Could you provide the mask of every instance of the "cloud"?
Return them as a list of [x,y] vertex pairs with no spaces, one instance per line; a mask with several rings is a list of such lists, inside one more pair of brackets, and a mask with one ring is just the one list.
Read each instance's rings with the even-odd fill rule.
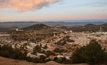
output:
[[74,5],[70,6],[73,7],[83,7],[87,6],[96,7],[106,7],[107,5],[107,3],[105,2],[99,2],[95,3],[86,3]]
[[0,0],[0,8],[7,8],[21,11],[25,11],[35,9],[40,9],[46,6],[50,6],[48,5],[61,1],[59,0]]

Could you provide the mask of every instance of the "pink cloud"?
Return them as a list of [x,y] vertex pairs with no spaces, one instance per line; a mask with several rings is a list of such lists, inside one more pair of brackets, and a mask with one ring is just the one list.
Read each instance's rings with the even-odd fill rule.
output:
[[39,9],[45,6],[47,6],[54,3],[60,1],[58,0],[0,0],[0,7],[3,8],[8,8],[16,10],[26,11],[26,10]]

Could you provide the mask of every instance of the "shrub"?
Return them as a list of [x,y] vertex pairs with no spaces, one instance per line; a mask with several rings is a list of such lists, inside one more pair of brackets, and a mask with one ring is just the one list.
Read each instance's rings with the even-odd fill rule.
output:
[[68,58],[67,60],[65,57],[60,58],[56,57],[52,60],[59,63],[67,64],[71,64],[71,62]]
[[37,45],[38,46],[35,46],[33,50],[33,54],[36,54],[37,52],[41,52],[41,46]]
[[107,54],[102,48],[100,44],[97,44],[99,43],[95,40],[91,40],[89,44],[86,46],[81,47],[81,48],[76,50],[72,55],[71,59],[72,63],[89,63],[93,64],[105,61],[107,60],[106,57],[107,59]]
[[[32,62],[38,63],[42,63],[45,62],[45,58],[47,57],[43,56],[40,56],[40,58],[34,58],[28,57],[27,58],[26,53],[22,53],[19,49],[13,49],[11,46],[7,45],[3,45],[5,46],[0,46],[0,56],[6,57],[9,58],[17,59],[22,60],[26,60]],[[37,46],[37,48],[38,48],[38,47]]]
[[48,58],[50,55],[55,55],[55,53],[51,51],[46,51],[45,53]]
[[19,49],[14,49],[10,46],[6,45],[2,46],[0,46],[0,56],[11,58],[16,59],[25,59],[26,58],[26,54],[22,53]]

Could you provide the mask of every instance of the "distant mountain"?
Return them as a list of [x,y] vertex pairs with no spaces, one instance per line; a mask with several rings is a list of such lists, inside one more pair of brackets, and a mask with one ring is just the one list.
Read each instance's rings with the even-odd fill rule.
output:
[[30,26],[36,24],[43,24],[51,26],[57,25],[58,24],[66,26],[70,26],[81,25],[89,24],[90,23],[98,25],[100,24],[107,23],[107,20],[68,20],[70,21],[64,20],[66,21],[46,21],[42,22],[38,21],[39,22],[35,21],[21,21],[7,22],[0,22],[0,26],[10,27],[11,26],[16,26],[21,28]]

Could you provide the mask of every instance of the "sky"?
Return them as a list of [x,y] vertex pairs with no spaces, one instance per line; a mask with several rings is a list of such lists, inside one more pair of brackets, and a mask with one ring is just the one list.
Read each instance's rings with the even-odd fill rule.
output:
[[72,20],[107,20],[107,0],[0,0],[0,21],[55,21]]

